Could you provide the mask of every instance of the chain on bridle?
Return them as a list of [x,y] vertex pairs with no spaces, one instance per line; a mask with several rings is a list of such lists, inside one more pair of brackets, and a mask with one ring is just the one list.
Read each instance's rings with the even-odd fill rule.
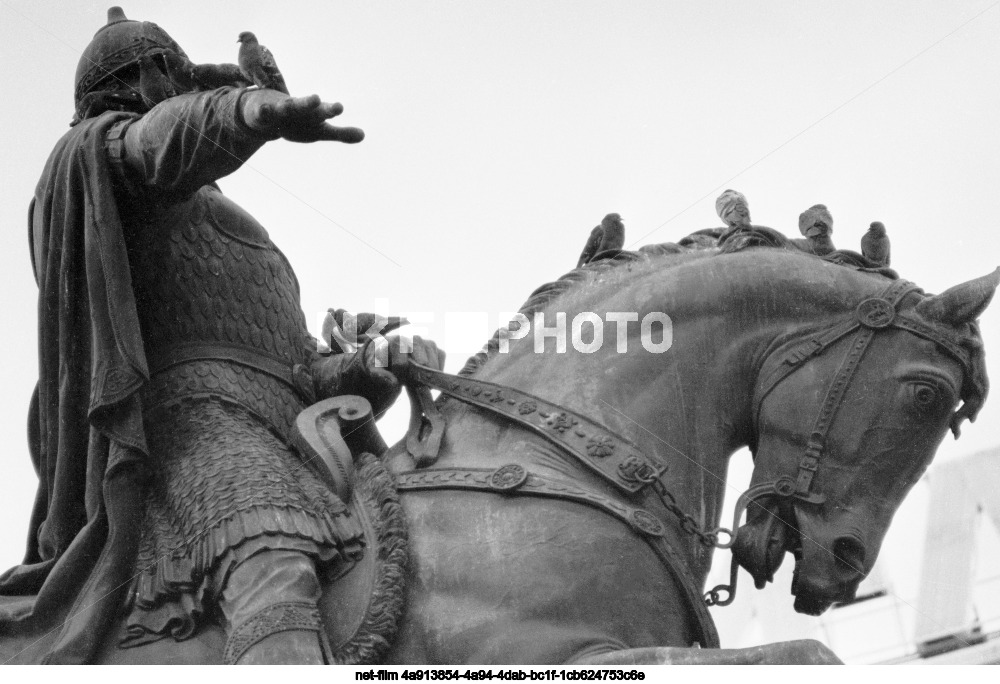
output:
[[[728,545],[717,545],[721,548],[731,547],[744,512],[758,499],[767,496],[796,500],[802,503],[820,505],[827,499],[824,494],[813,491],[815,477],[825,453],[827,437],[846,393],[859,368],[861,360],[878,332],[893,328],[907,331],[937,344],[961,363],[966,373],[972,373],[971,359],[967,351],[952,337],[927,325],[908,313],[898,311],[900,303],[909,293],[921,291],[915,284],[897,279],[878,296],[861,301],[850,316],[825,329],[785,345],[765,360],[761,375],[765,378],[755,396],[752,415],[757,426],[762,403],[775,387],[803,366],[805,361],[818,356],[848,335],[855,334],[826,394],[799,462],[796,477],[782,476],[773,481],[756,484],[741,495],[735,507],[732,537]],[[729,584],[716,586],[705,594],[708,605],[728,606],[735,597],[738,562],[733,556]],[[779,357],[777,363],[769,364],[774,357]],[[729,595],[723,599],[720,595],[725,590]]]
[[[752,486],[737,499],[732,528],[703,529],[691,514],[683,510],[661,480],[666,469],[643,455],[631,441],[612,432],[591,419],[527,393],[477,379],[448,375],[409,361],[405,372],[414,410],[406,445],[420,468],[435,462],[445,424],[428,391],[432,387],[460,400],[501,415],[540,434],[609,481],[630,494],[649,486],[669,512],[678,518],[680,529],[706,548],[729,549],[734,545],[742,516],[756,500],[769,495],[819,506],[827,498],[812,488],[825,451],[826,441],[838,410],[866,352],[878,331],[892,328],[905,330],[938,344],[960,362],[967,373],[971,372],[971,357],[956,339],[897,309],[905,296],[920,289],[906,280],[896,280],[878,296],[862,300],[851,314],[835,323],[784,344],[764,360],[752,411],[755,427],[763,400],[788,376],[850,334],[854,336],[823,401],[794,477],[786,476]],[[704,594],[706,605],[726,606],[734,601],[738,566],[735,555],[732,560],[729,584],[718,585]],[[432,429],[421,437],[421,421],[428,421]]]

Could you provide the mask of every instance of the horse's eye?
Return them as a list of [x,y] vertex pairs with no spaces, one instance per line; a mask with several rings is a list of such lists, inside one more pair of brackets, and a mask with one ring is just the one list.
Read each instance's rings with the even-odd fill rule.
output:
[[911,389],[912,400],[915,407],[919,409],[928,409],[936,404],[938,397],[938,390],[930,384],[922,383],[915,383]]

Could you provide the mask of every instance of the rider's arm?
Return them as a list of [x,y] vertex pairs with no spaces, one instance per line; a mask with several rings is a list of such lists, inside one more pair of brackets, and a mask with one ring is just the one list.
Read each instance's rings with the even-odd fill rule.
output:
[[[342,113],[342,105],[322,102],[318,96],[291,97],[273,90],[224,87],[210,91],[180,95],[161,102],[141,117],[118,124],[109,132],[109,153],[128,181],[148,192],[183,197],[233,172],[267,142],[281,137],[294,142],[336,141],[350,143],[359,142],[365,136],[360,129],[334,126],[327,121]],[[112,143],[112,139],[121,141],[120,146]]]
[[109,137],[117,135],[123,140],[119,159],[115,160],[124,167],[124,175],[147,191],[176,196],[185,196],[208,184],[233,172],[268,141],[279,137],[276,133],[253,130],[245,121],[246,98],[255,91],[227,87],[205,92],[181,95],[161,102],[140,118],[121,124],[127,127],[120,132],[113,129]]

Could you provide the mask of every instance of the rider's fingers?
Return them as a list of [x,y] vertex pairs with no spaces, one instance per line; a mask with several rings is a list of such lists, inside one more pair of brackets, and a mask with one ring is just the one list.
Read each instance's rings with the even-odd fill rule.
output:
[[362,129],[354,127],[339,127],[328,124],[324,124],[320,132],[317,140],[332,141],[337,141],[345,143],[357,143],[364,140],[365,134]]
[[371,347],[369,351],[370,357],[368,366],[376,372],[380,369],[388,369],[390,366],[390,348],[389,341],[381,336],[371,341]]
[[426,365],[426,359],[425,342],[420,336],[414,335],[410,346],[411,360],[422,365]]

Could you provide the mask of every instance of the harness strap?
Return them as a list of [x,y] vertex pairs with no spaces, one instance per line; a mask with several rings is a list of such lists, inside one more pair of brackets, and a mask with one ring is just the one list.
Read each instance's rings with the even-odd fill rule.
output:
[[[822,455],[831,425],[862,359],[877,331],[891,326],[908,327],[899,325],[896,309],[905,296],[918,288],[907,280],[896,280],[878,296],[867,299],[858,304],[851,319],[836,325],[828,331],[799,343],[788,353],[766,382],[755,403],[754,416],[758,415],[763,400],[779,383],[790,375],[807,359],[815,356],[852,332],[855,336],[826,394],[804,452],[800,460],[795,485],[795,494],[804,499],[809,492]],[[935,341],[942,336],[934,334]]]
[[661,476],[666,468],[643,454],[633,442],[611,431],[590,418],[533,395],[506,386],[468,377],[451,375],[407,360],[403,369],[394,365],[393,370],[402,374],[406,383],[415,383],[439,390],[444,394],[505,418],[536,433],[557,446],[587,468],[626,493],[632,494],[642,489]]
[[397,474],[397,488],[401,491],[414,491],[442,489],[452,489],[489,492],[505,495],[523,495],[556,498],[591,506],[611,515],[635,530],[650,546],[675,578],[693,612],[699,633],[698,639],[704,648],[718,648],[720,643],[717,631],[703,598],[694,587],[700,586],[676,550],[664,537],[666,527],[649,511],[631,506],[570,482],[546,477],[530,472],[519,464],[507,464],[495,469],[471,468],[429,468]]

